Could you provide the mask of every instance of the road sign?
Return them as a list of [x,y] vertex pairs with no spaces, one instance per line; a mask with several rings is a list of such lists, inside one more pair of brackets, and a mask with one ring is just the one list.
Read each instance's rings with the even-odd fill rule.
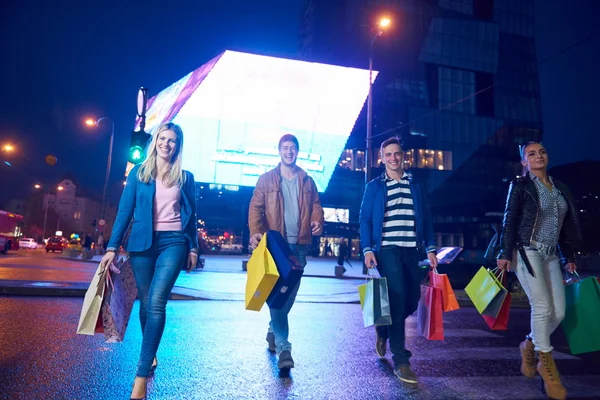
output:
[[106,221],[104,219],[100,219],[98,222],[99,225],[102,226],[106,224]]

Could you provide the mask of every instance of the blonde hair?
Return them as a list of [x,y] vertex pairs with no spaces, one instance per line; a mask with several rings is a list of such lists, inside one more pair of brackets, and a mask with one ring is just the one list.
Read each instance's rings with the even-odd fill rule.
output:
[[141,165],[138,171],[138,178],[140,182],[147,183],[156,179],[158,171],[157,164],[157,142],[158,138],[162,132],[170,130],[176,134],[176,148],[170,163],[169,170],[163,178],[163,184],[167,187],[171,187],[175,185],[182,186],[185,179],[182,168],[182,161],[183,133],[180,126],[171,122],[165,122],[157,127],[146,150],[146,159]]

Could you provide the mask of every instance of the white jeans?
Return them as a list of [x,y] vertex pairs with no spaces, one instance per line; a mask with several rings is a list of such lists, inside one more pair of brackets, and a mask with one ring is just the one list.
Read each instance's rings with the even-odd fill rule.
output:
[[532,241],[530,245],[525,247],[525,251],[535,276],[530,274],[519,252],[516,273],[520,283],[529,298],[531,309],[531,337],[536,351],[551,352],[553,348],[550,343],[550,336],[559,325],[565,316],[565,293],[562,273],[559,259],[554,248]]

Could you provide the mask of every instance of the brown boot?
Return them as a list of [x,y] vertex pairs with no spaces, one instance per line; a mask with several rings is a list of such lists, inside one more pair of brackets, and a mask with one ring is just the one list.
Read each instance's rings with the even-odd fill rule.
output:
[[519,347],[521,355],[521,373],[526,377],[530,379],[534,378],[536,374],[536,370],[535,355],[534,346],[531,340],[525,339],[520,345]]
[[539,360],[537,366],[537,370],[542,378],[543,382],[542,388],[547,396],[552,399],[561,400],[566,399],[567,391],[560,381],[560,377],[551,353],[538,352]]

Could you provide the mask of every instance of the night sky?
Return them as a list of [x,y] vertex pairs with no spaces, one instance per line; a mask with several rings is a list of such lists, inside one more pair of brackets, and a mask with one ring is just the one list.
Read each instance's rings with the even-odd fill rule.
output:
[[[171,1],[126,1],[53,2],[52,6],[41,0],[5,0],[0,7],[0,40],[2,57],[0,79],[0,144],[10,140],[19,150],[10,159],[18,170],[0,164],[0,205],[13,198],[27,198],[34,183],[55,184],[64,173],[71,172],[81,186],[100,194],[104,180],[110,124],[91,130],[82,124],[86,116],[107,116],[113,118],[116,126],[111,183],[112,193],[119,194],[130,136],[135,116],[135,99],[139,86],[149,87],[151,96],[227,49],[292,58],[297,57],[299,19],[302,0],[265,0]],[[556,165],[588,159],[599,159],[600,137],[594,123],[600,90],[600,81],[595,73],[600,69],[600,40],[598,36],[541,65],[540,74],[545,130],[544,142],[549,150],[552,164]],[[538,58],[542,60],[597,32],[598,6],[594,0],[555,1],[538,1],[536,20]],[[58,164],[50,168],[43,160],[48,153],[58,157]]]

